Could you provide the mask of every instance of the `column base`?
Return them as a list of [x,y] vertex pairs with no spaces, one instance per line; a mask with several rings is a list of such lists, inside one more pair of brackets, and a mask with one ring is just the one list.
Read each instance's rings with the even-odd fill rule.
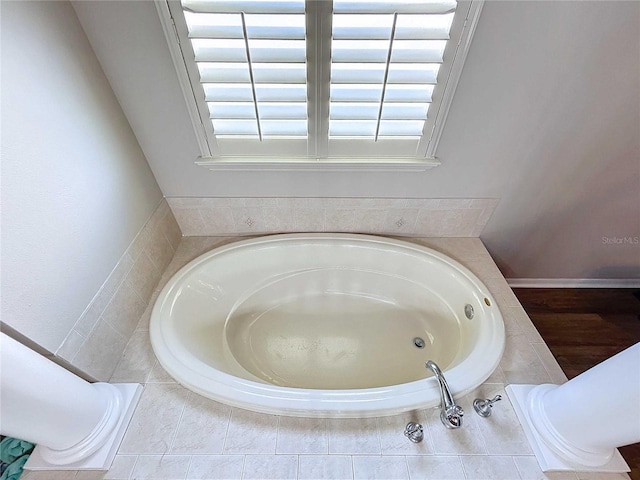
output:
[[617,449],[609,462],[603,465],[594,467],[586,465],[569,463],[567,460],[561,457],[546,445],[544,441],[537,431],[531,420],[527,403],[527,399],[530,391],[538,385],[508,385],[505,390],[513,406],[517,416],[539,464],[543,472],[556,471],[573,471],[590,472],[621,473],[630,471],[629,467]]
[[48,470],[108,470],[112,463],[137,405],[143,390],[142,385],[138,384],[113,384],[119,391],[122,397],[122,413],[116,425],[101,447],[92,454],[85,458],[75,462],[62,465],[49,463],[45,459],[42,454],[43,447],[37,445],[24,466],[24,470],[33,470],[37,471]]

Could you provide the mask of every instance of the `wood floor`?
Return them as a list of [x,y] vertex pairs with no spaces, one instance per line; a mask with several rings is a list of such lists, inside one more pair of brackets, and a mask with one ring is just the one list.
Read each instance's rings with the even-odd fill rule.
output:
[[[566,375],[570,379],[619,352],[640,341],[640,290],[636,289],[514,289],[514,292],[545,341]],[[634,480],[640,480],[640,443],[620,448],[621,453],[631,468],[630,477]]]

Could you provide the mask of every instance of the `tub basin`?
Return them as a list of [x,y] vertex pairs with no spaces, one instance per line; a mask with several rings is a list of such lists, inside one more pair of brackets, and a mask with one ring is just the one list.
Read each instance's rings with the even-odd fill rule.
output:
[[[345,234],[289,234],[255,238],[223,246],[200,256],[178,271],[163,289],[151,313],[150,332],[152,345],[162,367],[182,385],[204,396],[234,406],[265,413],[313,417],[360,417],[390,415],[440,404],[438,384],[423,364],[433,359],[443,371],[455,396],[466,394],[487,379],[499,363],[504,347],[504,324],[499,310],[488,290],[476,276],[458,262],[434,250],[408,242],[373,236]],[[464,312],[473,309],[472,319]]]

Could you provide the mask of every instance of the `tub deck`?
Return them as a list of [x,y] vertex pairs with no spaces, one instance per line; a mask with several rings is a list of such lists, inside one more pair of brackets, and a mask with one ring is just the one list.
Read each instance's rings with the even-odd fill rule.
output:
[[[577,474],[572,472],[544,475],[540,470],[504,391],[504,385],[511,383],[564,383],[566,377],[478,238],[431,238],[412,240],[445,253],[469,268],[489,287],[503,314],[507,332],[505,353],[495,373],[477,390],[458,400],[465,409],[464,427],[456,431],[446,431],[440,422],[438,409],[429,409],[392,417],[359,419],[325,419],[280,417],[244,411],[206,399],[176,384],[159,366],[149,344],[148,327],[150,308],[145,312],[111,380],[115,382],[139,382],[145,385],[143,396],[111,470],[105,475],[80,473],[77,479],[119,479],[142,478],[192,480],[210,478],[213,472],[230,479],[362,479],[475,479],[624,480],[630,477],[619,474]],[[238,239],[228,237],[184,237],[156,290],[153,301],[166,281],[188,261],[215,247]],[[476,396],[491,397],[500,393],[505,400],[496,405],[491,419],[482,419],[473,413],[471,402]],[[401,433],[407,421],[421,421],[426,429],[425,441],[419,444],[410,443]],[[25,480],[75,479],[77,472],[67,472],[34,472],[24,476]]]

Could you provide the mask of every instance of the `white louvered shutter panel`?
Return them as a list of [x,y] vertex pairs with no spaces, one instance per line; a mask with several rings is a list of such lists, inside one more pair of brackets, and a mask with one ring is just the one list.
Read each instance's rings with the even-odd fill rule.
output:
[[237,148],[255,141],[268,143],[270,139],[307,139],[307,79],[305,25],[305,0],[182,0],[185,21],[214,133],[219,144],[224,147],[225,141],[232,147]]
[[[423,131],[453,20],[456,4],[456,0],[426,1],[408,1],[334,0],[333,8],[329,135],[331,141],[340,140],[368,139],[376,142],[381,139],[410,141],[410,151],[414,151]],[[396,148],[401,142],[395,142]]]

